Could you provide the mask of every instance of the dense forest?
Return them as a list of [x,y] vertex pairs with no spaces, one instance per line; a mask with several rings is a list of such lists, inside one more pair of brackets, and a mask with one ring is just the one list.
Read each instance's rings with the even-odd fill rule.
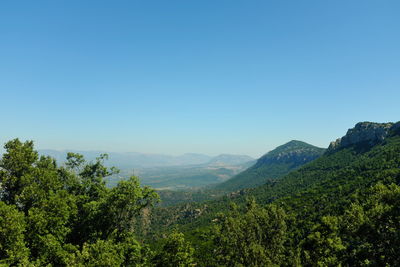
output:
[[357,125],[327,150],[279,178],[265,181],[262,185],[252,188],[241,189],[211,200],[180,204],[169,207],[160,207],[158,194],[150,187],[141,187],[138,178],[133,176],[111,188],[106,187],[105,179],[119,170],[103,166],[108,155],[101,155],[94,161],[86,162],[82,155],[69,153],[65,164],[60,165],[51,157],[39,156],[31,141],[22,142],[17,139],[7,142],[0,164],[0,263],[6,266],[22,265],[27,266],[399,266],[400,230],[400,124],[385,124],[363,123]]

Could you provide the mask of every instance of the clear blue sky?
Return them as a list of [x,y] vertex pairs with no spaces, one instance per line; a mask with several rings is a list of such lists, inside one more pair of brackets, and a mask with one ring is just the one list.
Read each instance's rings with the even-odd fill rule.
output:
[[110,1],[97,1],[3,1],[0,5],[0,138],[1,144],[12,138],[33,139],[39,148],[127,151],[174,154],[196,152],[209,154],[240,153],[258,156],[280,144],[295,139],[326,147],[330,141],[345,134],[346,130],[359,121],[400,121],[400,1],[308,1]]

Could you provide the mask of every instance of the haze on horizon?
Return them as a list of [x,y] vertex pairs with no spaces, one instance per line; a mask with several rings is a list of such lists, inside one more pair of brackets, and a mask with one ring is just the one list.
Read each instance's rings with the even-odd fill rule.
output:
[[2,119],[0,130],[0,144],[17,137],[23,140],[34,140],[38,149],[75,150],[99,150],[121,152],[137,152],[176,155],[187,153],[218,154],[245,154],[256,158],[275,147],[294,139],[324,148],[360,121],[398,121],[400,117],[399,101],[400,97],[400,16],[400,1],[360,1],[325,2],[319,1],[251,1],[202,1],[196,2],[168,1],[144,2],[122,1],[118,2],[82,1],[5,2],[0,4],[0,112]]

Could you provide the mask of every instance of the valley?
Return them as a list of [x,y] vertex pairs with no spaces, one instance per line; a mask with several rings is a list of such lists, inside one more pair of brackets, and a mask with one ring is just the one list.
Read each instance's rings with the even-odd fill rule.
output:
[[103,163],[109,167],[116,167],[120,172],[106,179],[108,186],[113,187],[120,181],[128,178],[132,175],[136,175],[140,177],[143,185],[147,185],[159,190],[189,190],[207,186],[225,181],[254,164],[254,159],[249,156],[223,154],[213,157],[201,154],[189,153],[183,155],[177,156],[137,153],[133,152],[129,153],[122,153],[99,151],[79,151],[73,150],[69,151],[45,150],[39,150],[39,154],[53,157],[61,164],[65,163],[66,157],[68,152],[82,154],[87,161],[95,161],[98,156],[102,154],[108,154],[108,159]]

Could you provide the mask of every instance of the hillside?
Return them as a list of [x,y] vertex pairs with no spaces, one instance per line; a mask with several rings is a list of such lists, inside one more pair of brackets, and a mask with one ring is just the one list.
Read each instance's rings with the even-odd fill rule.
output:
[[[164,207],[184,203],[203,201],[214,199],[225,194],[248,188],[254,187],[272,181],[307,163],[322,155],[325,149],[313,146],[304,142],[293,140],[269,152],[256,161],[247,156],[233,155],[222,154],[212,159],[206,164],[200,165],[207,168],[210,172],[199,175],[190,175],[190,172],[195,170],[194,166],[187,170],[186,175],[172,176],[171,184],[180,180],[180,184],[184,184],[190,182],[194,185],[200,186],[209,185],[205,187],[194,190],[189,190],[177,192],[166,190],[169,181],[162,181],[163,190],[158,191],[162,201],[160,205]],[[165,176],[168,174],[170,169],[166,169],[160,170],[160,175]],[[149,183],[147,178],[147,174],[143,175],[139,173],[140,177],[144,178],[145,183]],[[151,183],[150,185],[156,188],[160,188],[161,183]],[[238,165],[228,166],[227,164],[237,163]],[[186,189],[182,187],[179,189]]]
[[[342,201],[356,191],[386,179],[392,179],[400,174],[399,164],[400,162],[400,136],[398,131],[400,124],[386,123],[381,124],[377,123],[363,122],[358,124],[353,128],[348,130],[346,135],[331,144],[327,151],[323,156],[311,163],[289,174],[281,179],[276,183],[259,187],[253,190],[250,194],[258,199],[262,202],[270,202],[277,198],[284,197],[291,201],[295,199],[301,200],[301,205],[310,200],[314,201],[318,200],[320,206],[328,207],[336,201]],[[324,200],[325,206],[320,203]],[[316,205],[312,208],[319,208]],[[343,142],[343,140],[352,140],[348,141]]]
[[254,187],[266,183],[267,181],[275,179],[282,176],[299,167],[319,157],[324,153],[325,149],[313,146],[304,142],[293,140],[272,150],[260,158],[253,166],[228,180],[216,186],[216,189],[229,192],[236,191],[241,189]]
[[[228,209],[231,201],[238,203],[244,203],[246,198],[252,197],[256,198],[259,203],[269,203],[284,198],[293,199],[300,196],[304,197],[302,201],[309,199],[309,190],[319,195],[333,191],[333,197],[354,192],[362,186],[368,186],[391,174],[393,169],[394,175],[400,173],[400,122],[395,124],[391,123],[383,138],[377,137],[373,134],[366,137],[354,138],[354,143],[342,145],[339,144],[333,147],[333,142],[325,154],[317,159],[282,177],[255,188],[246,189],[233,193],[221,198],[207,202],[169,208],[169,212],[174,209],[178,213],[184,210],[185,212],[205,207],[204,211],[201,216],[197,216],[196,220],[188,220],[183,217],[176,217],[180,223],[185,224],[190,221],[196,225],[201,225],[210,220],[218,212]],[[348,130],[347,134],[339,140],[351,137],[354,133],[356,129],[363,128],[370,123],[366,122],[357,124],[354,128]],[[307,192],[305,197],[299,192]],[[320,201],[319,196],[314,196],[314,198]],[[342,191],[339,195],[338,191]]]
[[[243,217],[249,208],[246,199],[253,198],[260,204],[273,203],[285,211],[287,218],[287,234],[286,253],[293,255],[285,258],[300,262],[304,265],[312,265],[318,262],[322,266],[339,264],[354,266],[361,266],[368,262],[378,267],[389,263],[398,263],[398,258],[392,247],[400,244],[398,237],[399,225],[395,222],[400,219],[398,205],[400,198],[400,188],[396,187],[400,182],[400,123],[383,124],[363,122],[350,129],[345,136],[331,144],[329,150],[322,156],[285,176],[253,189],[247,189],[213,201],[183,205],[173,208],[156,210],[153,219],[155,228],[165,225],[180,225],[180,229],[188,234],[201,253],[208,256],[197,255],[205,261],[213,254],[205,247],[222,245],[218,243],[205,243],[203,236],[210,232],[216,224],[224,227],[225,216],[230,228],[229,232],[236,231],[232,224],[234,220],[243,218],[243,225],[249,223]],[[232,202],[238,205],[240,213],[236,212],[237,208],[231,211]],[[362,216],[371,216],[368,219]]]

